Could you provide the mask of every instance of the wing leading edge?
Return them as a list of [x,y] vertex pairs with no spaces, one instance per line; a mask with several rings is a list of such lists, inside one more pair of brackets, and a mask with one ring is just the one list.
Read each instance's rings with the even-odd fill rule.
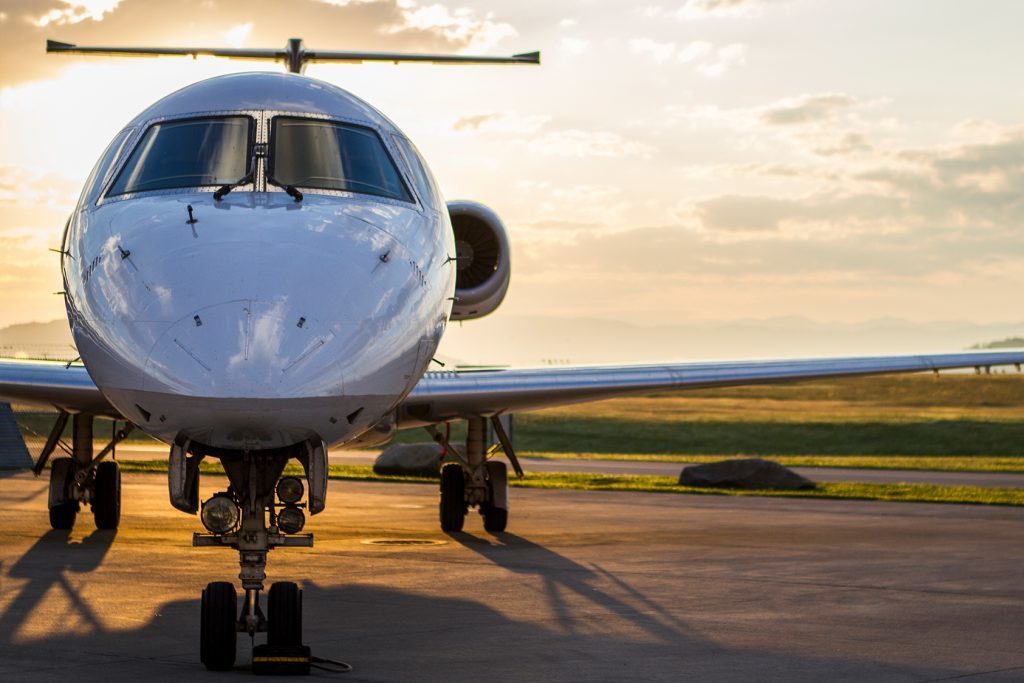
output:
[[773,383],[815,379],[929,371],[933,370],[1023,364],[1024,350],[1003,352],[980,352],[951,354],[692,363],[620,366],[584,366],[557,368],[435,372],[427,373],[400,406],[399,423],[402,428],[467,417],[533,409],[661,390],[677,390]]
[[50,361],[0,360],[0,401],[53,406],[73,412],[83,412],[120,417],[119,413],[110,405],[93,382],[83,366]]
[[[461,418],[534,409],[662,390],[679,390],[786,382],[814,379],[928,371],[932,370],[1024,364],[1024,350],[930,355],[890,356],[612,366],[591,366],[426,373],[399,408],[399,421],[402,428]],[[54,406],[74,412],[84,411],[102,415],[119,416],[92,381],[84,366],[45,361],[0,360],[0,401]]]

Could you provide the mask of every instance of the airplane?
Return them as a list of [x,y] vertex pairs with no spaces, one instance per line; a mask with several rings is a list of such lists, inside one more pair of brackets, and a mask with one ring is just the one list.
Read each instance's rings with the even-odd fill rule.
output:
[[[54,53],[216,56],[284,61],[286,73],[238,73],[204,80],[171,93],[130,120],[102,153],[64,230],[60,252],[67,315],[82,363],[0,360],[0,400],[56,407],[59,415],[34,468],[38,476],[50,460],[49,517],[53,529],[71,529],[82,506],[90,506],[97,528],[116,529],[120,522],[120,471],[108,455],[136,427],[169,445],[168,484],[171,505],[200,519],[207,532],[193,534],[193,545],[236,549],[243,604],[231,582],[210,582],[201,596],[200,660],[211,671],[234,667],[238,633],[267,632],[267,646],[286,653],[301,648],[302,596],[295,582],[273,582],[261,607],[269,549],[313,545],[304,520],[326,507],[328,449],[383,444],[400,429],[425,428],[446,450],[440,473],[439,523],[443,532],[460,532],[471,507],[480,511],[487,532],[505,531],[510,509],[507,468],[488,447],[489,426],[517,474],[523,473],[499,416],[519,411],[659,391],[1016,364],[1024,363],[1024,351],[631,365],[427,371],[449,322],[478,319],[498,309],[511,283],[509,235],[497,213],[479,202],[445,201],[425,159],[397,126],[371,105],[335,85],[301,75],[306,64],[322,60],[539,65],[539,52],[504,57],[317,51],[292,38],[284,49],[82,47],[48,40],[47,50]],[[199,466],[204,457],[221,461],[229,482],[227,490],[199,502]],[[116,420],[108,446],[94,454],[92,421],[98,416]],[[459,419],[469,424],[465,444],[453,445],[443,427]],[[51,458],[70,419],[70,456]],[[300,463],[306,477],[281,476],[292,460]]]

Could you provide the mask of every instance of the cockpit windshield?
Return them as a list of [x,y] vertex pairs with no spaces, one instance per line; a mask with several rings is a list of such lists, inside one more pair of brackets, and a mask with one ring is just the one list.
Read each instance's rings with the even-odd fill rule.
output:
[[377,133],[366,127],[314,119],[283,117],[273,118],[271,135],[270,176],[281,185],[302,188],[343,191],[376,195],[406,201],[412,200],[398,170]]
[[248,173],[254,121],[246,116],[223,117],[168,121],[152,125],[146,132],[108,193],[112,195],[176,188],[209,186],[233,183]]

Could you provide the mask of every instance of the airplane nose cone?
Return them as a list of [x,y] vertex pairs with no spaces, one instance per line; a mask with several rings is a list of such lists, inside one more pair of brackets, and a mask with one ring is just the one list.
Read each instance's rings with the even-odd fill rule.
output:
[[344,394],[343,379],[340,366],[332,371],[319,362],[325,349],[345,345],[346,339],[339,340],[336,333],[318,319],[313,311],[299,310],[284,303],[253,300],[236,300],[204,307],[174,323],[153,347],[147,362],[146,374],[151,384],[146,390],[215,398],[287,398],[299,396]]

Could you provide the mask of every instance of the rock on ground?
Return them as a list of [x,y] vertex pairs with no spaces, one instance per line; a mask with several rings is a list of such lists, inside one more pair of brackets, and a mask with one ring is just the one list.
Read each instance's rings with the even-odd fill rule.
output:
[[396,476],[439,477],[441,448],[436,443],[417,443],[413,444],[394,444],[387,447],[376,459],[373,468],[374,474]]
[[717,462],[685,467],[680,474],[679,483],[687,486],[740,488],[749,489],[812,489],[816,486],[812,481],[775,462],[757,458],[750,459],[730,459]]

